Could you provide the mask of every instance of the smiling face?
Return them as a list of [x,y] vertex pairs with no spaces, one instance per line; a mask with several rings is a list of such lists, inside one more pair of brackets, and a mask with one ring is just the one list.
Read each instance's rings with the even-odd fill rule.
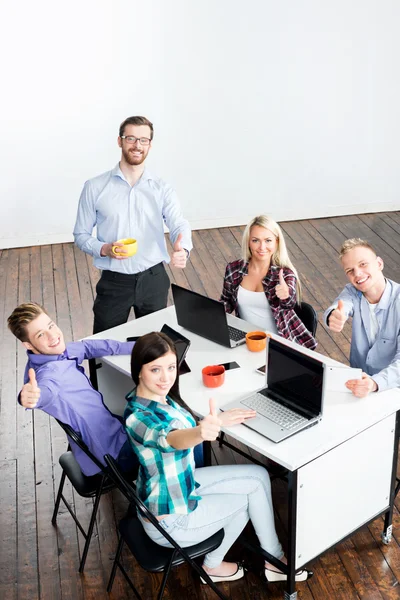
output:
[[375,254],[371,249],[361,246],[357,246],[343,255],[341,259],[342,264],[347,277],[351,284],[358,290],[367,295],[375,290],[384,286],[383,265],[382,259]]
[[270,260],[277,248],[278,244],[277,238],[270,230],[263,227],[254,225],[250,230],[249,243],[249,248],[251,253],[252,259],[263,261],[267,259]]
[[139,375],[140,379],[137,391],[137,395],[150,400],[160,401],[164,401],[167,395],[175,381],[177,373],[177,362],[175,353],[169,351],[164,355],[149,363],[143,365]]
[[25,330],[27,334],[28,341],[22,343],[24,346],[35,354],[54,355],[62,354],[66,348],[63,334],[56,324],[51,319],[47,314],[41,313],[38,317],[25,326]]
[[[125,139],[118,137],[118,145],[121,147],[123,160],[128,164],[132,166],[135,165],[139,165],[143,163],[147,156],[151,147],[151,141],[147,146],[143,146],[138,139],[135,143],[130,143]],[[123,134],[125,136],[133,136],[136,138],[146,138],[151,139],[151,131],[149,126],[145,125],[126,125]]]

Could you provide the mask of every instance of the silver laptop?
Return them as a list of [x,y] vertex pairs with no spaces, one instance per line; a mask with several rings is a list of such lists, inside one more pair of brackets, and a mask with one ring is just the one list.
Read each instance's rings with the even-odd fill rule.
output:
[[200,336],[225,346],[233,348],[241,344],[245,343],[246,332],[234,327],[228,325],[224,305],[220,302],[197,293],[172,283],[171,286],[177,319],[179,325]]
[[258,432],[267,438],[275,442],[279,442],[302,430],[317,424],[321,420],[325,393],[324,363],[300,351],[268,337],[267,348],[267,362],[266,387],[243,399],[225,405],[220,409],[225,411],[231,408],[252,408],[257,411],[257,416],[244,422],[246,426]]

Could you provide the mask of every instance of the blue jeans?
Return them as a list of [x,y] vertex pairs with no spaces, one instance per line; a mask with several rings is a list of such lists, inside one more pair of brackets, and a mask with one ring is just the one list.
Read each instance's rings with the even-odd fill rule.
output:
[[[204,565],[210,568],[216,568],[223,560],[225,555],[245,527],[250,518],[262,548],[278,559],[282,558],[283,552],[275,530],[270,481],[268,473],[265,468],[255,465],[230,465],[199,468],[195,472],[195,480],[201,485],[196,491],[201,498],[196,509],[188,514],[170,514],[159,523],[181,547],[185,547],[197,544],[211,536],[223,527],[224,539],[219,547],[205,556]],[[153,541],[162,546],[171,547],[169,543],[154,526],[139,516],[146,532]]]

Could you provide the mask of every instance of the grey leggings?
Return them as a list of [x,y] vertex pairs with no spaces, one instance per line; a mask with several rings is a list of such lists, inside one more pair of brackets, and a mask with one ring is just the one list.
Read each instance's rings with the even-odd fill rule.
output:
[[[270,481],[268,473],[265,468],[255,465],[229,465],[198,468],[195,472],[195,479],[200,485],[196,492],[202,498],[193,512],[184,515],[170,514],[159,523],[180,546],[185,547],[197,544],[206,539],[222,528],[224,529],[224,540],[218,548],[205,556],[204,563],[208,568],[215,568],[223,561],[224,556],[243,530],[250,518],[262,548],[279,559],[284,555],[275,530]],[[167,541],[152,524],[141,519],[144,528],[151,539],[160,545],[170,547]]]

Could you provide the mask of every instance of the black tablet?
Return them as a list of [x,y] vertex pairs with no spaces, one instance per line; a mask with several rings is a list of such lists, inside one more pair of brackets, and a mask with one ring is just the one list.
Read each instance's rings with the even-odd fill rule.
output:
[[190,371],[185,362],[185,366],[184,364],[185,358],[191,342],[188,338],[185,337],[180,333],[168,326],[169,325],[164,324],[161,330],[161,332],[167,335],[174,343],[177,351],[178,359],[178,366],[181,374]]

